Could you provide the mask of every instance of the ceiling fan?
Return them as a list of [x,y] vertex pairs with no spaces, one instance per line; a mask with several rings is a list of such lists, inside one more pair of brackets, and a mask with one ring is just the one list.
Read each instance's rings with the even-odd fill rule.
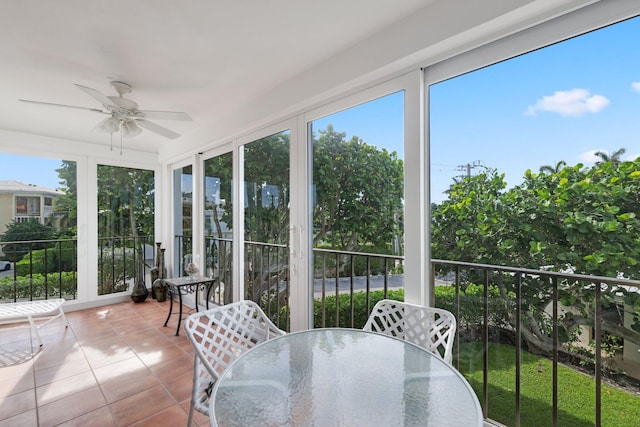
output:
[[97,90],[77,84],[74,85],[102,104],[102,109],[20,99],[23,102],[80,109],[93,111],[110,115],[97,125],[99,129],[110,133],[120,132],[121,137],[133,137],[139,135],[143,128],[167,138],[174,139],[181,135],[146,119],[192,121],[191,117],[185,112],[138,110],[138,104],[124,96],[132,91],[132,87],[126,83],[112,80],[111,85],[119,96],[106,96]]

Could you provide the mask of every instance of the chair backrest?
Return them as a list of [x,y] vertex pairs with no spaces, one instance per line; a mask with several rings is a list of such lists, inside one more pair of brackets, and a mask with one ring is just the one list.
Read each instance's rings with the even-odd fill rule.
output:
[[228,366],[244,352],[258,344],[286,333],[275,326],[259,306],[254,301],[239,301],[196,313],[187,317],[184,326],[186,334],[196,353],[194,368],[194,389],[207,389],[224,371]]
[[456,320],[453,314],[447,310],[423,306],[385,299],[378,302],[374,307],[371,314],[363,328],[363,330],[376,332],[393,336],[423,347],[437,355],[450,364],[452,360],[452,350],[456,326]]

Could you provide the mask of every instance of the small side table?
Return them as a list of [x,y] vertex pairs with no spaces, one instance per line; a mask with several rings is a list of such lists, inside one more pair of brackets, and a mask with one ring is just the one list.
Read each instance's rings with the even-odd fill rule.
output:
[[174,296],[177,295],[179,302],[179,314],[178,323],[175,336],[178,336],[183,315],[182,306],[183,308],[182,296],[188,294],[195,293],[195,299],[196,311],[198,311],[198,290],[206,291],[206,308],[209,309],[209,296],[211,289],[214,285],[215,279],[201,276],[196,276],[194,277],[189,276],[185,277],[164,279],[168,286],[170,305],[168,316],[163,326],[166,327],[172,314]]

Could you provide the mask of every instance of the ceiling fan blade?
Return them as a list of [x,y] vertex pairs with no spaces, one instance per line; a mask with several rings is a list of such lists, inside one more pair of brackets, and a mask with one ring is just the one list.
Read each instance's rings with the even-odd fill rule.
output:
[[183,112],[163,111],[143,110],[139,110],[140,113],[142,113],[143,117],[148,119],[169,120],[192,121],[192,119],[187,113]]
[[113,107],[118,107],[118,105],[113,102],[110,98],[104,95],[100,92],[94,89],[77,84],[74,85],[79,88],[85,92],[98,101],[106,107],[108,106]]
[[135,122],[137,124],[141,127],[153,132],[170,139],[175,139],[181,135],[168,129],[147,120],[143,119],[136,119]]
[[19,99],[19,101],[27,103],[39,104],[43,105],[54,106],[70,108],[86,110],[102,113],[106,114],[110,114],[109,112],[94,108],[77,106],[62,104],[45,102],[29,100],[21,99]]

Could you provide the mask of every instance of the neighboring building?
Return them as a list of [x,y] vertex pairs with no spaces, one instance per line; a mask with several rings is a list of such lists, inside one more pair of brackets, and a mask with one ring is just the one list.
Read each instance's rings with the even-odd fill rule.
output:
[[54,199],[64,193],[52,188],[40,186],[32,184],[28,184],[13,180],[0,180],[0,236],[6,231],[6,226],[14,220],[18,222],[23,222],[36,217],[40,223],[47,224],[49,219],[53,213]]

